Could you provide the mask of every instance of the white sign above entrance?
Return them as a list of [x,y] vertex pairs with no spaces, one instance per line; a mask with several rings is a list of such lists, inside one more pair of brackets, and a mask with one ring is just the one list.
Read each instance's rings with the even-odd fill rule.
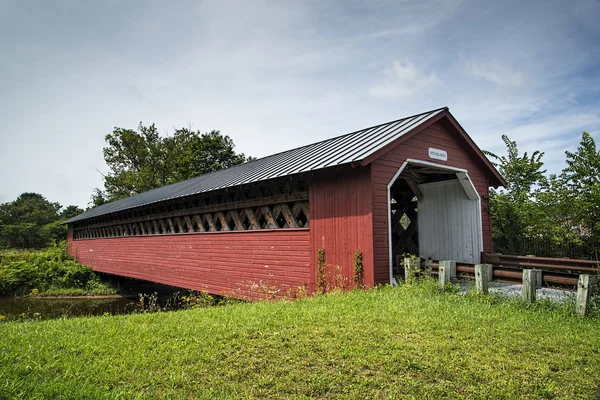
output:
[[446,161],[448,160],[447,152],[443,150],[434,148],[429,148],[428,151],[429,158],[437,160]]

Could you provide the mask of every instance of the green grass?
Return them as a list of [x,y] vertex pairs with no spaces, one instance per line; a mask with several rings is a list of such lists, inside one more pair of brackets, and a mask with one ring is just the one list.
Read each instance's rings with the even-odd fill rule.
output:
[[75,398],[80,399],[113,398],[207,398],[481,398],[486,399],[595,398],[599,393],[600,371],[600,319],[596,317],[583,319],[573,316],[569,308],[545,303],[525,309],[519,302],[490,297],[437,293],[430,285],[335,294],[290,302],[241,304],[176,312],[88,318],[78,318],[24,323],[0,322],[0,393],[10,398]]

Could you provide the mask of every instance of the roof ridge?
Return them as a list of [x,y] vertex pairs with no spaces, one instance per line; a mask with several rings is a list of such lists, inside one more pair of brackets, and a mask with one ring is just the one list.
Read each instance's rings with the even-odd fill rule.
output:
[[[323,156],[319,150],[332,150],[332,145],[344,142],[344,146],[369,145],[365,150],[373,151],[404,134],[407,127],[398,128],[397,124],[404,125],[403,121],[414,121],[417,126],[432,116],[438,114],[444,110],[449,111],[448,106],[431,110],[382,123],[272,154],[253,160],[177,182],[172,183],[93,208],[78,216],[66,221],[68,223],[122,211],[176,198],[188,196],[252,182],[289,175],[293,175],[308,169],[313,170],[327,167],[329,163],[335,161],[335,166],[357,160],[348,158],[350,153],[348,148],[336,150],[338,155]],[[385,135],[377,133],[383,129]],[[362,159],[366,155],[358,153]],[[393,127],[389,132],[387,127]],[[290,160],[295,160],[288,166]],[[308,160],[301,161],[307,156]]]

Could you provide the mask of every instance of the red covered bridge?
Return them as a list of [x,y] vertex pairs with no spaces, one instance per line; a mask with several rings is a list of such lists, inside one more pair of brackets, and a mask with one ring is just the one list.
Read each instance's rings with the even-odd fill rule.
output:
[[244,291],[252,284],[269,283],[284,293],[288,288],[304,287],[315,289],[318,249],[324,249],[327,264],[339,265],[339,272],[350,282],[354,276],[354,254],[359,248],[363,254],[364,284],[390,283],[396,273],[395,256],[408,252],[435,259],[452,259],[462,263],[479,263],[481,251],[491,252],[491,231],[487,197],[489,186],[504,186],[504,180],[448,110],[442,108],[390,122],[284,152],[97,207],[69,220],[69,252],[81,262],[97,271],[219,294]]

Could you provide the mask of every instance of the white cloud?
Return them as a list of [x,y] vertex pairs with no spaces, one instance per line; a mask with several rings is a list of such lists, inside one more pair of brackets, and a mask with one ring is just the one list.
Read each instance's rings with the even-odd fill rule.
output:
[[385,79],[380,83],[375,85],[369,89],[369,94],[375,97],[386,98],[404,98],[416,95],[421,95],[426,91],[437,86],[442,85],[434,70],[429,74],[420,71],[411,61],[407,60],[404,62],[394,61],[391,67],[384,71]]
[[63,204],[87,205],[92,188],[103,183],[97,170],[106,171],[102,155],[103,137],[116,126],[135,128],[139,122],[156,123],[161,132],[191,123],[201,130],[219,129],[233,138],[239,151],[255,156],[262,156],[415,113],[447,105],[480,147],[501,153],[505,150],[499,135],[507,133],[526,149],[539,149],[562,161],[561,148],[575,148],[582,130],[600,130],[600,84],[596,65],[600,65],[594,0],[540,0],[474,4],[443,0],[362,2],[337,0],[322,2],[260,0],[253,2],[183,2],[166,3],[123,3],[117,8],[99,1],[82,7],[74,3],[32,7],[2,2],[0,47],[6,49],[6,63],[0,63],[0,107],[3,111],[0,143],[0,199],[6,202],[31,189]]

